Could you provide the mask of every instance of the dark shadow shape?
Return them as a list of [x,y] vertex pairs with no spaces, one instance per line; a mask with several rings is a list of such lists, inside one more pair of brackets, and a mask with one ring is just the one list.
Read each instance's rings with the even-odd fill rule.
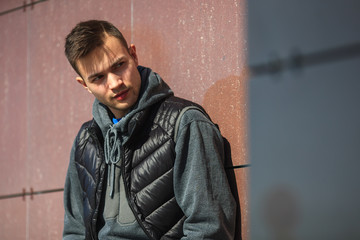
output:
[[236,240],[240,240],[242,239],[241,230],[241,213],[240,202],[237,184],[235,173],[235,169],[233,166],[231,151],[231,146],[228,140],[224,137],[223,136],[225,155],[225,160],[224,164],[227,177],[231,190],[232,194],[234,197],[236,204],[236,218],[235,231],[235,235],[234,239]]

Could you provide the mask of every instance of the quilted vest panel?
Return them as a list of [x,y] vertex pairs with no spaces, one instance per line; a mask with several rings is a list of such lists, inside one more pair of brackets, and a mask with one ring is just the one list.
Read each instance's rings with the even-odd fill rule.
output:
[[[132,133],[129,141],[124,145],[125,159],[122,169],[127,198],[136,218],[140,225],[151,239],[179,239],[183,234],[182,226],[185,219],[184,214],[175,200],[173,188],[173,169],[175,157],[175,145],[173,137],[176,119],[182,108],[196,104],[186,100],[174,97],[170,97],[161,103],[136,114],[128,124],[128,131]],[[104,181],[105,171],[103,152],[103,142],[99,128],[94,121],[84,125],[78,136],[79,140],[76,155],[77,167],[82,187],[84,191],[84,215],[86,228],[90,239],[97,239],[97,222],[102,190]]]
[[101,199],[101,194],[104,188],[105,165],[103,160],[104,156],[103,149],[103,140],[101,132],[95,121],[93,120],[83,124],[76,139],[77,142],[75,152],[75,160],[81,186],[83,190],[83,205],[84,221],[86,228],[86,239],[97,239],[96,232],[97,229],[99,208]]

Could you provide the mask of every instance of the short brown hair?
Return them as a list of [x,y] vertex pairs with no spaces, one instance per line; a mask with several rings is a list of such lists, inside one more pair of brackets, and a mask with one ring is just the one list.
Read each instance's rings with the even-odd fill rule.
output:
[[81,76],[77,67],[76,62],[79,58],[84,57],[97,47],[104,45],[104,39],[106,34],[117,38],[124,47],[128,48],[127,42],[120,31],[112,24],[106,21],[98,20],[88,20],[90,21],[81,22],[76,25],[68,35],[65,42],[65,54],[69,62],[75,71]]

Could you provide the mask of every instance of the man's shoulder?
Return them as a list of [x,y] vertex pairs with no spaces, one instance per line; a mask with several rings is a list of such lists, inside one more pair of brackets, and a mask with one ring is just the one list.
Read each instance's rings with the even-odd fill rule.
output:
[[99,138],[101,138],[102,134],[101,135],[101,130],[100,128],[94,119],[92,119],[83,123],[80,128],[77,135],[77,138],[82,138],[86,135],[93,133],[94,134]]
[[183,112],[190,108],[193,108],[198,109],[203,112],[205,112],[201,105],[198,104],[189,100],[180,97],[172,96],[167,98],[161,103],[158,113],[162,117],[168,118],[169,116],[171,122],[174,123],[178,117],[179,116],[183,114]]
[[[187,123],[196,121],[197,122],[207,122],[212,123],[210,118],[202,106],[192,101],[180,97],[172,96],[163,101],[157,115],[157,118],[154,118],[159,122],[169,124],[170,129],[174,129],[174,136],[176,137],[179,126],[181,121],[183,127]],[[159,121],[165,119],[167,121]]]
[[89,120],[83,123],[82,124],[78,132],[78,135],[85,131],[86,131],[90,128],[92,128],[96,126],[97,125],[94,119],[90,119],[92,120]]
[[170,96],[172,97],[167,98],[163,103],[164,106],[172,109],[180,111],[185,108],[191,106],[195,106],[201,109],[204,109],[201,107],[202,106],[198,104],[189,100],[180,97],[174,96]]

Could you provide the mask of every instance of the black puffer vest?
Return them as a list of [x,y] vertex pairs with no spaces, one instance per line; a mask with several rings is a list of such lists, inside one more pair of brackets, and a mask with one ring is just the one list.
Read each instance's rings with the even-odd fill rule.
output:
[[[138,222],[148,236],[152,239],[180,239],[183,235],[182,229],[185,216],[175,200],[173,188],[173,170],[175,155],[174,128],[177,117],[184,107],[192,105],[200,106],[189,101],[172,96],[164,101],[134,115],[127,126],[131,136],[124,146],[124,154],[121,165],[127,198],[130,206]],[[86,239],[97,239],[97,233],[102,224],[98,219],[102,218],[101,200],[105,187],[106,170],[103,149],[103,138],[100,129],[94,120],[84,123],[77,136],[76,159],[76,164],[83,192],[84,218],[86,229]]]

